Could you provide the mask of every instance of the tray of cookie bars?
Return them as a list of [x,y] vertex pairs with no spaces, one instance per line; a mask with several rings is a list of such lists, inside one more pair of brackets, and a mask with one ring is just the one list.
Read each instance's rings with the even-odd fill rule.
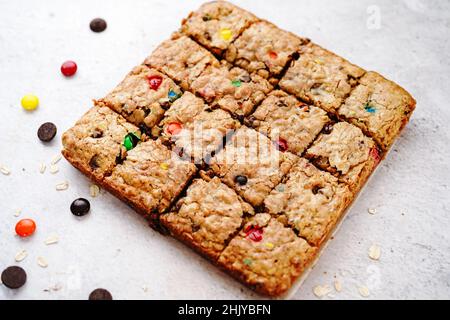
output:
[[256,292],[271,297],[282,296],[298,286],[354,200],[407,123],[415,107],[415,100],[404,89],[375,72],[365,70],[307,39],[283,30],[228,2],[217,1],[204,4],[182,21],[181,28],[154,50],[141,64],[137,66],[105,97],[94,101],[94,106],[63,135],[63,156],[76,168],[146,217],[154,229],[178,239]]

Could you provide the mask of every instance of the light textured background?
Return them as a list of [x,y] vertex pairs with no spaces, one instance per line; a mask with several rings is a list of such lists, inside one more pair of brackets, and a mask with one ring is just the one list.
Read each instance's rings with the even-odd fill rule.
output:
[[[29,256],[19,264],[29,273],[26,286],[14,292],[0,285],[0,299],[85,299],[93,288],[105,287],[118,299],[180,298],[184,299],[221,298],[259,298],[175,240],[164,237],[149,229],[143,219],[115,198],[104,192],[97,199],[91,199],[92,213],[81,220],[72,216],[68,208],[73,199],[81,196],[89,198],[89,181],[63,160],[59,163],[60,172],[55,175],[38,173],[40,161],[48,163],[59,151],[61,133],[72,125],[91,105],[91,99],[101,97],[114,87],[131,68],[142,61],[154,47],[178,28],[181,19],[203,1],[103,1],[93,0],[71,1],[16,1],[0,0],[0,162],[13,172],[8,176],[0,175],[0,270],[14,263],[14,255],[22,248],[28,250]],[[361,298],[357,287],[367,285],[373,299],[450,298],[450,268],[449,119],[450,1],[382,0],[347,1],[317,0],[262,2],[264,1],[235,1],[242,6],[290,31],[308,37],[365,68],[379,72],[401,84],[416,97],[418,104],[415,114],[393,150],[349,213],[337,237],[333,240],[301,289],[293,297],[297,299],[315,298],[311,289],[317,285],[332,285],[336,277],[342,282],[343,290],[327,298],[342,299]],[[22,207],[22,216],[36,219],[39,231],[30,239],[19,239],[13,232],[17,219],[12,213]],[[58,137],[49,145],[42,144],[36,137],[36,130],[44,121],[53,121],[59,128]],[[20,108],[20,97],[29,92],[37,94],[41,101],[39,109],[30,114]],[[60,64],[69,58],[78,62],[79,70],[74,79],[66,79],[59,72]],[[106,33],[94,34],[88,27],[90,20],[99,15],[108,21]],[[383,249],[380,262],[371,261],[366,253],[374,242]],[[60,236],[59,244],[46,247],[43,242],[52,232]],[[55,184],[64,180],[70,181],[70,189],[62,192],[55,191]],[[38,256],[44,256],[50,265],[45,270],[35,263]],[[378,29],[372,22],[378,11],[381,19]],[[376,208],[376,215],[368,215],[367,208]]]

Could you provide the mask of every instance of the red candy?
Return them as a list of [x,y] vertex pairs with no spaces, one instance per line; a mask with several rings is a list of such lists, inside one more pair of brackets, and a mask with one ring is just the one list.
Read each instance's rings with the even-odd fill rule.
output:
[[16,225],[15,230],[18,236],[19,235],[21,237],[27,237],[31,235],[35,232],[36,228],[36,225],[34,221],[30,219],[21,219]]
[[61,66],[61,71],[64,76],[69,77],[73,76],[76,73],[77,69],[77,64],[73,61],[65,61]]
[[276,52],[272,51],[271,51],[268,53],[271,59],[277,59],[278,55]]
[[276,147],[279,151],[283,152],[287,151],[288,147],[288,144],[286,140],[281,138],[274,142],[274,143]]
[[173,123],[169,123],[167,127],[166,132],[171,135],[175,135],[181,132],[182,128],[182,126],[181,124],[176,122],[171,122]]
[[370,149],[369,153],[371,157],[375,160],[376,164],[374,165],[378,165],[380,163],[381,159],[381,157],[377,148],[373,147],[375,148]]
[[263,229],[258,226],[248,226],[245,231],[246,235],[246,237],[255,242],[259,242],[262,240],[263,236]]
[[149,83],[150,88],[156,91],[159,88],[163,81],[162,77],[158,75],[153,75],[155,76],[150,76],[147,78]]

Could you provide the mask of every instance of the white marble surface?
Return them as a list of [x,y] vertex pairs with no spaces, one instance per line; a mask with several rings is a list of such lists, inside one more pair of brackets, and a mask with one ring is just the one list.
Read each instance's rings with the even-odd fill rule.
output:
[[[105,192],[91,201],[91,215],[79,220],[69,212],[70,201],[81,196],[89,198],[89,181],[62,159],[57,174],[39,174],[40,162],[49,163],[54,155],[59,154],[61,133],[72,125],[90,105],[91,99],[100,97],[117,84],[131,67],[141,62],[155,46],[177,28],[182,17],[203,1],[108,1],[90,0],[68,1],[16,1],[0,0],[0,163],[10,168],[10,176],[0,175],[0,270],[15,263],[14,256],[21,249],[28,250],[28,257],[19,264],[28,272],[28,283],[21,289],[14,292],[0,285],[0,299],[85,299],[93,288],[105,287],[118,299],[180,298],[185,299],[221,298],[241,299],[258,297],[212,266],[178,242],[160,235],[149,229],[144,221],[123,204]],[[248,0],[235,2],[286,29],[310,38],[367,69],[376,70],[403,85],[417,98],[417,110],[401,138],[348,215],[337,237],[333,240],[301,289],[294,295],[295,299],[315,298],[311,289],[317,285],[332,285],[336,276],[342,283],[342,293],[333,292],[330,299],[359,299],[358,286],[369,287],[371,299],[450,298],[450,196],[449,192],[450,162],[449,108],[450,40],[450,1],[422,0],[397,1],[383,0],[346,1],[314,0],[265,2]],[[36,219],[38,232],[30,239],[19,239],[13,232],[17,218],[13,214],[18,207],[22,209],[21,216]],[[49,145],[40,144],[36,136],[38,125],[52,120],[59,128],[58,137]],[[20,97],[29,92],[37,94],[41,101],[39,109],[30,114],[20,108]],[[60,63],[71,58],[78,63],[79,71],[73,79],[66,79],[59,72]],[[102,16],[109,22],[107,32],[93,34],[88,27],[91,18]],[[382,248],[381,260],[375,262],[368,259],[368,249],[374,242]],[[58,244],[46,246],[43,241],[54,232],[61,238]],[[66,179],[71,184],[67,191],[55,192],[55,184]],[[37,266],[37,256],[44,256],[49,263],[46,269]],[[377,214],[369,215],[367,208],[376,208]],[[377,11],[380,15],[380,25],[376,24]]]

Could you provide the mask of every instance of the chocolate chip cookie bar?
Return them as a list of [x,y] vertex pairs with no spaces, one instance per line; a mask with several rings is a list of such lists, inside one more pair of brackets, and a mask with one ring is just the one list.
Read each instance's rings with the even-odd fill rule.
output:
[[281,80],[279,84],[283,90],[294,95],[302,100],[320,107],[329,112],[335,113],[358,82],[358,79],[364,75],[365,71],[333,53],[311,42],[307,45],[301,47],[299,60],[294,60],[285,75]]
[[214,173],[221,178],[223,182],[238,192],[240,196],[251,204],[256,207],[261,206],[265,198],[287,173],[298,159],[298,157],[290,153],[285,153],[278,150],[274,145],[271,140],[262,134],[243,125],[230,140],[230,141],[211,161],[211,168]]
[[260,103],[273,88],[265,79],[255,74],[250,74],[246,71],[237,67],[231,67],[226,63],[219,68],[212,66],[206,69],[192,84],[191,89],[205,100],[205,101],[213,106],[217,106],[232,113],[239,118],[247,115],[253,111],[254,107]]
[[161,136],[174,144],[180,155],[186,155],[192,158],[196,163],[200,164],[222,146],[224,137],[231,131],[236,129],[241,125],[238,121],[232,118],[230,114],[221,109],[213,109],[209,106],[200,98],[187,91],[181,98],[177,100],[167,112],[160,125],[162,129]]
[[276,90],[271,93],[256,110],[252,115],[248,117],[246,123],[270,138],[278,147],[282,151],[289,151],[300,156],[313,141],[323,128],[330,120],[325,111],[317,107],[308,105],[299,101],[293,96],[286,93],[280,90]]
[[269,296],[277,296],[287,291],[314,258],[317,252],[317,248],[311,246],[303,239],[297,236],[295,232],[268,214],[258,214],[249,221],[239,233],[229,244],[221,254],[218,260],[219,265],[238,279],[251,287],[256,291]]
[[205,47],[209,50],[217,55],[221,55],[239,35],[253,23],[259,20],[254,15],[225,1],[214,1],[203,4],[197,11],[191,13],[182,23],[181,32],[189,36]]
[[360,128],[367,134],[373,138],[383,150],[387,150],[406,124],[415,108],[415,101],[408,92],[396,84],[375,72],[368,72],[360,79],[359,84],[352,92],[345,102],[339,109],[338,114],[343,118],[349,121]]
[[122,115],[125,119],[139,127],[148,133],[158,124],[164,115],[165,110],[169,108],[172,102],[176,100],[182,93],[180,89],[171,79],[159,72],[144,65],[141,65],[134,68],[116,88],[104,98],[98,101],[97,104],[110,107],[113,110]]
[[274,189],[264,202],[267,212],[275,216],[279,216],[287,219],[287,224],[291,226],[295,231],[311,245],[318,248],[329,235],[331,230],[336,224],[353,198],[353,194],[346,184],[339,183],[338,179],[329,173],[318,169],[308,161],[302,158],[296,163],[283,182]]
[[161,216],[160,220],[163,226],[167,228],[173,236],[188,244],[207,258],[216,261],[220,254],[225,248],[230,239],[240,230],[246,218],[254,214],[254,210],[252,206],[242,200],[235,191],[223,183],[216,177],[212,178],[206,177],[197,179],[193,182],[187,190],[186,196],[179,200],[175,207],[176,211]]
[[127,122],[124,118],[108,108],[95,106],[88,111],[74,126],[63,134],[62,138],[63,148],[62,152],[64,156],[69,162],[86,175],[95,180],[102,181],[105,176],[110,174],[117,163],[119,161],[126,156],[127,151],[123,143],[125,137],[130,134],[140,136],[141,134],[138,128],[134,125]]
[[175,33],[172,38],[163,42],[160,46],[156,48],[150,56],[145,59],[144,64],[145,64],[165,74],[175,81],[184,90],[188,90],[195,79],[209,66],[220,66],[220,62],[214,57],[214,55],[192,40],[188,37]]
[[128,152],[125,160],[112,169],[111,175],[105,178],[105,187],[112,192],[139,212],[146,215],[151,215],[151,219],[157,219],[158,214],[165,212],[171,204],[189,182],[197,170],[194,164],[188,161],[182,160],[177,155],[167,148],[158,140],[150,140],[139,144],[133,149]]
[[260,21],[251,25],[249,28],[244,31],[228,49],[225,55],[226,60],[253,73],[254,72],[266,79],[269,79],[273,84],[277,83],[277,78],[292,59],[296,59],[302,45],[306,44],[309,40],[298,37],[291,33],[280,29],[268,22],[264,21]]
[[327,126],[324,130],[305,153],[305,157],[309,159],[320,168],[329,172],[338,178],[342,182],[346,183],[355,193],[359,190],[379,163],[381,159],[381,154],[375,142],[370,138],[364,135],[360,128],[346,122],[339,122],[331,126]]

